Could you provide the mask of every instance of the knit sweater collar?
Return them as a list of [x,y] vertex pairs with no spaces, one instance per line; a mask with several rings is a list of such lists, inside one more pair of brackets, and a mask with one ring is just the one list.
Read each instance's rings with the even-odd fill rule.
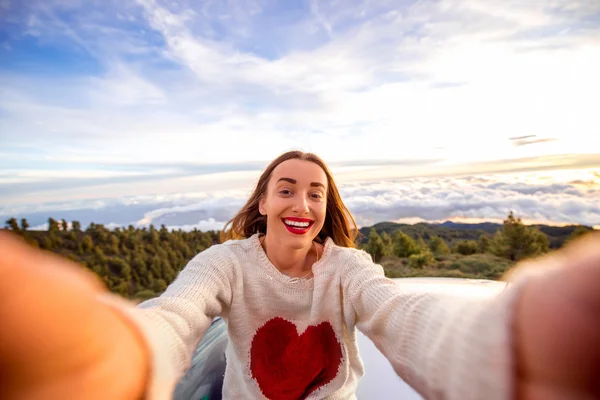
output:
[[323,265],[327,260],[331,253],[331,249],[335,246],[332,239],[327,237],[323,245],[323,254],[320,256],[318,261],[312,265],[313,277],[301,279],[295,279],[288,276],[279,271],[271,262],[261,245],[259,233],[252,235],[249,239],[256,250],[257,258],[257,262],[266,273],[268,278],[287,285],[292,285],[297,288],[308,289],[312,289],[314,284],[314,277],[320,273]]

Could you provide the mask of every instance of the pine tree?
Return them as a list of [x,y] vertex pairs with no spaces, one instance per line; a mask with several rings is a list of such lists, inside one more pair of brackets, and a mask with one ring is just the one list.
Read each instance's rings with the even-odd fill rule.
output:
[[51,232],[58,232],[59,230],[59,226],[58,221],[52,218],[49,218],[48,221],[48,231]]
[[72,221],[72,231],[77,232],[81,232],[81,225],[79,221]]
[[478,241],[478,252],[481,253],[486,253],[491,250],[490,249],[491,245],[491,240],[489,235],[487,234],[481,234]]
[[414,240],[410,236],[406,235],[403,231],[399,229],[395,233],[393,237],[394,251],[394,255],[401,258],[409,257],[413,254],[419,254],[420,250]]
[[514,216],[512,210],[507,218],[503,223],[503,226],[495,233],[492,243],[492,252],[498,256],[507,258],[513,261],[538,255],[548,251],[549,243],[547,236],[534,227],[528,227],[523,224],[521,219]]
[[420,250],[421,251],[429,250],[429,248],[422,236],[419,236],[416,243],[418,247]]
[[431,252],[435,255],[446,255],[450,253],[450,249],[448,247],[446,243],[441,237],[437,236],[433,236],[429,244],[429,248]]
[[379,262],[383,256],[384,250],[384,244],[380,236],[376,232],[375,228],[371,228],[367,245],[366,245],[365,249],[372,257],[374,262]]
[[383,244],[383,256],[389,256],[393,254],[394,250],[394,246],[392,238],[387,232],[383,232],[381,236],[381,237]]
[[15,218],[11,218],[5,222],[7,228],[15,232],[20,232],[19,224]]

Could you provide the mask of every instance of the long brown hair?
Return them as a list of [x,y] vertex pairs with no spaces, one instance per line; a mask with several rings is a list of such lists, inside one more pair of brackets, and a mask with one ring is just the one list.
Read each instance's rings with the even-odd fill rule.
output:
[[[296,159],[313,162],[321,167],[326,175],[328,183],[326,214],[325,222],[317,237],[318,242],[323,243],[327,237],[331,238],[336,245],[346,247],[356,247],[355,239],[359,233],[354,219],[342,200],[332,175],[323,160],[314,154],[297,151],[290,151],[281,155],[271,162],[261,175],[251,196],[243,207],[225,226],[221,234],[221,241],[243,239],[248,238],[257,232],[266,234],[266,216],[261,215],[259,211],[259,202],[262,196],[266,193],[269,180],[274,169],[283,162],[292,159]],[[231,229],[227,228],[231,223]]]

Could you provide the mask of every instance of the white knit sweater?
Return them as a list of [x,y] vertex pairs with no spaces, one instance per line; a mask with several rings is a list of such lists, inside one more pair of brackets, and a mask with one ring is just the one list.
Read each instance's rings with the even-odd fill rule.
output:
[[174,386],[189,365],[193,350],[216,316],[221,316],[228,325],[229,343],[223,396],[227,399],[352,399],[363,371],[357,345],[356,327],[368,336],[388,359],[400,377],[428,399],[510,399],[512,390],[511,313],[515,290],[484,298],[414,292],[385,277],[381,266],[373,263],[371,257],[363,251],[340,247],[327,238],[321,259],[313,265],[313,279],[293,280],[278,271],[263,251],[257,236],[212,246],[194,257],[162,295],[134,307],[114,299],[104,299],[126,313],[144,336],[153,357],[147,399],[160,400],[171,398]]

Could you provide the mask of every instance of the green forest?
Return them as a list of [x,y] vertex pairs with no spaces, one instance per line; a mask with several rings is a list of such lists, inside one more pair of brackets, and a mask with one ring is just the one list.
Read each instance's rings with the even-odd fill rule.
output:
[[383,266],[388,277],[449,277],[496,280],[502,277],[507,270],[521,260],[537,256],[562,247],[571,240],[593,230],[585,226],[570,226],[524,225],[522,220],[511,212],[501,224],[486,223],[473,225],[448,223],[439,225],[425,224],[403,225],[386,222],[361,230],[361,247],[372,255],[374,260]]
[[[427,224],[405,225],[390,223],[383,223],[360,229],[357,245],[371,254],[374,260],[382,265],[388,277],[406,277],[425,276],[497,279],[517,261],[559,248],[570,240],[592,230],[584,226],[553,227],[549,226],[527,226],[511,212],[503,224],[464,225],[460,224]],[[92,271],[102,279],[111,291],[127,298],[139,300],[155,297],[164,291],[190,259],[200,252],[219,242],[220,231],[194,231],[169,230],[163,224],[159,229],[153,226],[138,228],[131,226],[111,230],[100,224],[91,224],[83,229],[78,221],[48,219],[48,229],[44,231],[30,231],[27,220],[12,218],[6,221],[6,229],[20,236],[33,247],[53,252],[76,262]]]
[[30,231],[27,220],[23,219],[19,222],[13,218],[6,222],[6,228],[23,237],[30,245],[53,252],[79,263],[101,277],[111,291],[125,297],[143,300],[161,294],[173,280],[181,269],[198,253],[219,242],[220,233],[215,231],[203,232],[195,230],[189,232],[168,230],[164,225],[157,229],[152,225],[147,228],[135,228],[131,226],[110,230],[99,224],[90,224],[84,231],[78,221],[70,222],[48,218],[48,231]]

